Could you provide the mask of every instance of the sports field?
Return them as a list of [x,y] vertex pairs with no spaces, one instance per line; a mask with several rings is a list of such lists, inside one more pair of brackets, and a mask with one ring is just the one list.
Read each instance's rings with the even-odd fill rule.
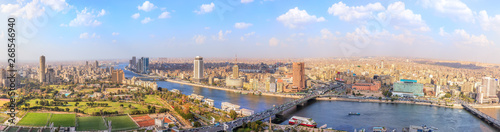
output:
[[101,116],[91,116],[89,117],[79,117],[77,118],[78,122],[78,127],[76,127],[76,130],[79,131],[91,131],[102,130],[106,130],[107,128],[104,123],[104,121]]
[[124,130],[135,129],[139,127],[134,123],[134,121],[128,116],[116,116],[112,117],[106,117],[106,120],[111,120],[112,122],[112,130]]
[[74,114],[53,114],[49,122],[49,124],[53,122],[54,123],[54,127],[62,126],[63,127],[68,127],[75,126],[75,121],[76,115]]
[[24,126],[46,126],[49,119],[50,113],[30,113],[32,112],[28,113],[19,121],[17,125]]

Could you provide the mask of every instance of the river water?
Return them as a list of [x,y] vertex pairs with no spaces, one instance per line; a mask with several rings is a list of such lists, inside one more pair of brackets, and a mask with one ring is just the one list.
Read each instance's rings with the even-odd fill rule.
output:
[[[391,130],[396,129],[401,132],[401,128],[411,125],[424,125],[437,127],[441,132],[457,132],[494,131],[496,130],[463,109],[456,109],[407,104],[364,103],[356,102],[332,101],[313,101],[308,102],[305,106],[299,106],[290,110],[284,117],[287,119],[294,115],[312,118],[319,126],[327,124],[327,127],[339,130],[353,131],[355,129],[359,130],[363,128],[369,131],[375,126],[383,126]],[[178,89],[184,94],[189,95],[193,93],[202,95],[206,98],[214,99],[215,107],[221,108],[221,102],[228,102],[240,105],[243,108],[251,109],[257,112],[270,108],[274,106],[294,99],[288,98],[251,95],[244,95],[226,91],[179,84],[163,81],[157,81],[158,86],[169,90],[174,89]],[[125,77],[130,78],[134,76],[141,76],[125,70]],[[359,116],[349,116],[348,112],[355,112],[362,114]],[[123,69],[127,64],[121,64],[114,68]],[[285,121],[280,124],[286,124],[289,122]]]

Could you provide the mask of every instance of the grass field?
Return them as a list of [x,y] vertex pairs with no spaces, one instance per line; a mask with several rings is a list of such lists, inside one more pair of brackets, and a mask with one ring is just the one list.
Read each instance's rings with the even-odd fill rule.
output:
[[104,123],[104,120],[99,116],[91,116],[89,117],[78,117],[78,127],[76,127],[76,130],[79,131],[91,131],[102,130],[106,130],[107,128]]
[[124,130],[135,129],[139,127],[133,122],[133,121],[130,117],[126,116],[116,116],[112,117],[107,117],[104,119],[108,120],[111,120],[112,122],[112,130]]
[[27,113],[18,123],[17,125],[26,126],[46,126],[47,124],[48,118],[49,120],[50,113]]
[[74,114],[53,114],[49,122],[49,124],[53,122],[54,123],[54,127],[62,126],[63,127],[68,127],[75,126],[75,121],[76,115]]
[[[125,113],[123,114],[129,113],[134,110],[140,110],[142,111],[147,110],[147,105],[145,106],[135,103],[126,103],[106,101],[96,101],[93,103],[108,103],[108,107],[89,107],[85,104],[89,102],[82,101],[81,103],[80,101],[78,106],[74,106],[76,102],[70,102],[65,106],[57,106],[58,108],[63,109],[69,108],[70,112],[74,112],[74,108],[78,108],[80,110],[85,110],[85,113],[90,114],[94,112],[99,112],[100,110],[112,112],[117,111],[120,113]],[[27,101],[30,105],[30,107],[41,106],[36,104],[36,101],[40,101],[40,99],[34,99]],[[52,108],[57,107],[55,106],[45,106]],[[133,106],[132,108],[128,108],[129,104]],[[54,101],[51,99],[45,99],[48,101]],[[121,107],[120,104],[123,104],[124,107]]]
[[164,107],[166,107],[164,104],[158,101],[158,96],[156,95],[146,95],[146,99],[144,99],[144,102],[157,105]]

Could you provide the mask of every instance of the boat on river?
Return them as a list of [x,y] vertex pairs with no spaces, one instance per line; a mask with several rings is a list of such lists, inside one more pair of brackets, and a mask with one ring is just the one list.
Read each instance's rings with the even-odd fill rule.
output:
[[360,113],[357,113],[351,112],[347,115],[360,115]]

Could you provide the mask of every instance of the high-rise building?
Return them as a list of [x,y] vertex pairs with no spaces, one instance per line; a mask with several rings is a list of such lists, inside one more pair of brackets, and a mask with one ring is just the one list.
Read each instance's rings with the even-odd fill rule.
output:
[[124,75],[124,74],[123,70],[113,70],[112,72],[112,76],[111,81],[114,83],[122,83],[123,80],[125,80]]
[[95,67],[96,69],[99,68],[99,64],[97,60],[95,62]]
[[232,78],[234,79],[238,79],[239,77],[239,68],[237,64],[236,64],[232,67],[233,73]]
[[305,87],[305,77],[304,62],[294,62],[293,65],[293,86],[297,87],[298,92],[299,91],[302,91]]
[[483,91],[485,97],[492,97],[497,98],[497,86],[498,88],[497,84],[498,80],[490,77],[485,77],[482,79],[482,83],[484,92]]
[[45,72],[46,74],[45,69],[46,71],[45,64],[45,56],[42,55],[40,58],[40,66],[39,73],[40,81],[41,83],[45,82]]
[[149,58],[147,57],[143,57],[141,58],[142,64],[141,69],[142,67],[142,73],[144,74],[148,74],[149,72]]
[[135,67],[133,68],[137,67],[136,64],[137,64],[136,59],[136,57],[134,55],[132,58],[132,64],[131,62],[132,67]]
[[194,61],[194,65],[193,78],[196,79],[203,79],[204,70],[203,57],[199,56],[196,56]]

